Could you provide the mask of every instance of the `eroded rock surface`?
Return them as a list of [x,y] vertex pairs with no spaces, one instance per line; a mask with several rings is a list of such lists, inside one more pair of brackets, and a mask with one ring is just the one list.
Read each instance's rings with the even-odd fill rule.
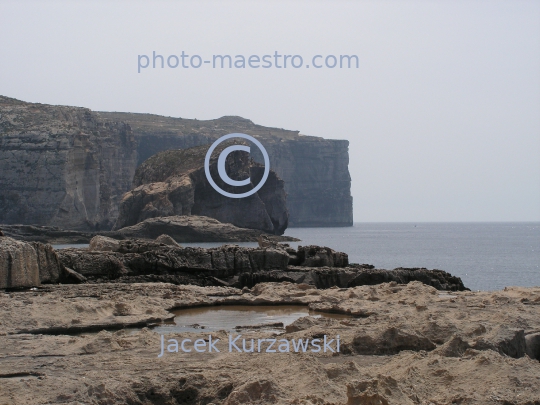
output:
[[339,287],[343,288],[361,285],[372,285],[393,281],[404,284],[414,281],[420,281],[441,290],[458,291],[466,290],[461,279],[441,270],[415,269],[397,269],[393,270],[375,269],[371,266],[353,265],[349,266],[347,254],[326,247],[312,246],[291,248],[287,245],[276,244],[271,247],[247,248],[230,245],[225,245],[215,248],[187,248],[146,240],[115,240],[98,235],[90,243],[89,249],[63,249],[58,251],[61,263],[66,267],[72,269],[91,280],[101,282],[111,280],[126,282],[161,281],[178,284],[211,285],[228,285],[241,288],[250,287],[262,282],[289,282],[312,285],[318,288]]
[[114,251],[108,250],[100,251],[81,249],[63,249],[58,252],[61,262],[66,266],[89,278],[102,281],[109,280],[115,280],[123,277],[121,281],[129,281],[129,278],[140,276],[164,276],[163,280],[174,279],[181,284],[212,285],[227,284],[226,280],[231,280],[237,275],[244,272],[265,271],[287,268],[289,257],[286,251],[279,249],[263,249],[243,248],[233,245],[227,245],[217,248],[206,249],[202,248],[187,248],[177,247],[156,243],[129,240],[119,241]]
[[[394,282],[371,286],[319,290],[305,285],[268,283],[242,290],[225,287],[179,286],[161,283],[68,285],[50,286],[34,291],[0,293],[0,403],[29,405],[65,403],[196,404],[389,404],[487,404],[536,405],[540,396],[540,361],[519,350],[525,340],[525,349],[540,329],[540,289],[515,287],[493,292],[466,292],[444,293],[418,282],[401,285]],[[211,332],[213,340],[220,339],[220,353],[166,353],[159,359],[161,335],[146,327],[171,317],[167,309],[219,304],[271,305],[290,304],[307,305],[311,308],[354,315],[345,319],[305,317],[298,320],[278,334],[262,329],[245,330],[240,333],[244,339],[309,339],[340,336],[341,352],[238,353],[227,349],[228,331]],[[164,339],[208,339],[209,332],[168,333]],[[139,324],[135,332],[116,329]]]
[[6,97],[0,96],[0,183],[0,223],[13,224],[30,224],[56,226],[65,229],[90,230],[111,228],[118,214],[118,204],[123,194],[129,190],[137,162],[137,141],[128,124],[103,120],[90,110],[85,108],[28,103]]
[[[36,241],[44,243],[65,244],[88,244],[93,237],[98,236],[121,240],[128,238],[138,238],[155,239],[163,234],[167,234],[180,243],[199,242],[256,242],[261,235],[261,231],[252,229],[240,228],[228,223],[222,223],[212,218],[190,215],[192,216],[176,216],[160,218],[151,218],[132,226],[123,228],[117,231],[84,232],[60,229],[56,227],[52,227],[25,225],[2,225],[5,234],[15,239],[26,241]],[[272,241],[298,241],[293,237],[275,235],[267,235]]]
[[27,287],[32,287],[40,285],[40,272],[38,255],[32,245],[4,236],[0,236],[0,289]]
[[[230,223],[242,228],[258,229],[264,232],[281,235],[288,226],[288,215],[284,183],[271,169],[267,180],[259,191],[249,197],[237,199],[224,196],[212,188],[206,177],[204,163],[208,145],[184,150],[170,150],[153,156],[138,167],[134,179],[136,187],[123,197],[120,207],[120,215],[115,226],[115,230],[136,224],[148,218],[165,217],[176,215],[194,215],[212,217],[224,223]],[[227,184],[219,177],[217,167],[219,153],[231,144],[223,143],[217,147],[210,160],[210,173],[219,188],[233,194],[244,193],[254,188],[260,181],[265,168],[252,161],[248,154],[242,151],[235,151],[229,154],[225,162],[226,173],[234,180],[251,179],[251,184],[240,187],[234,187]]]

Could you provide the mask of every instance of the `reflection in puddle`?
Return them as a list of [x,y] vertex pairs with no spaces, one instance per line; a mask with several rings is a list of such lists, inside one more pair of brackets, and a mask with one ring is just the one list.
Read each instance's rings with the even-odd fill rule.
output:
[[276,325],[282,323],[285,327],[298,319],[309,315],[317,318],[324,317],[337,319],[352,318],[349,315],[325,313],[310,311],[307,306],[297,306],[293,305],[279,306],[259,306],[232,305],[228,306],[203,307],[174,310],[171,312],[175,315],[174,324],[165,324],[152,329],[158,333],[203,332],[208,332],[221,330],[230,331],[234,331],[237,326],[243,327],[267,325],[264,329],[274,330],[277,328],[281,329],[281,325]]

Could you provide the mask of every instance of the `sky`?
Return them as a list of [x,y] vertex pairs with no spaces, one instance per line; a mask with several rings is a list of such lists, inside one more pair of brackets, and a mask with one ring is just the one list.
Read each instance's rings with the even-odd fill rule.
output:
[[[0,94],[31,102],[80,106],[100,111],[127,111],[207,120],[231,114],[251,119],[255,124],[301,131],[302,134],[348,140],[355,222],[540,221],[540,1],[455,0],[421,1],[129,1],[0,1]],[[211,63],[195,68],[199,59],[190,59],[194,54],[211,61],[215,54],[271,56],[275,55],[301,55],[304,64],[298,68],[213,68]],[[330,68],[323,65],[327,55],[358,55],[358,68]],[[157,58],[155,68],[138,69],[139,55],[154,55],[164,55],[164,69]],[[167,66],[167,60],[173,66],[183,51],[187,68]],[[321,55],[322,69],[312,66],[314,55]]]

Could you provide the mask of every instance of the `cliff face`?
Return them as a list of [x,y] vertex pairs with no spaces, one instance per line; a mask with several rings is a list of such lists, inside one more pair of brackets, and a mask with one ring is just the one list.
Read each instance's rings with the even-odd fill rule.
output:
[[101,121],[89,109],[26,103],[0,96],[0,223],[14,224],[18,223],[56,226],[67,229],[109,229],[118,215],[118,204],[122,196],[130,187],[137,160],[137,143],[128,125],[124,123]]
[[[263,187],[253,195],[240,199],[233,199],[222,195],[212,188],[206,179],[203,164],[208,145],[188,149],[164,151],[153,156],[142,164],[136,171],[134,183],[137,187],[124,195],[120,207],[120,215],[115,226],[115,230],[136,224],[149,218],[179,215],[195,215],[212,217],[224,223],[230,223],[242,228],[258,229],[268,233],[282,235],[288,224],[288,215],[283,181],[272,170]],[[238,151],[230,153],[226,160],[226,171],[232,179],[240,180],[249,177],[253,180],[249,185],[234,188],[224,183],[218,176],[217,163],[219,152],[229,145],[225,143],[217,148],[210,161],[210,173],[220,188],[231,193],[247,192],[257,184],[263,176],[264,168],[250,159],[247,153]]]
[[[265,145],[270,156],[271,166],[285,182],[285,189],[287,193],[287,203],[289,211],[289,226],[298,227],[352,226],[353,222],[352,203],[352,197],[350,193],[351,180],[348,168],[349,159],[348,154],[348,148],[349,142],[345,140],[330,140],[314,137],[302,136],[293,140],[289,139]],[[262,156],[254,155],[257,161],[262,162]]]
[[[131,189],[136,167],[156,153],[171,149],[184,149],[209,144],[221,136],[233,132],[241,132],[257,137],[268,151],[272,169],[284,182],[289,214],[289,226],[352,226],[352,201],[348,168],[348,141],[302,136],[298,132],[260,126],[240,117],[224,117],[214,120],[202,121],[143,114],[94,112],[85,108],[28,103],[0,96],[0,223],[45,225],[80,230],[110,229],[118,218],[118,206],[123,194]],[[252,148],[254,160],[262,163],[262,157],[256,148]]]
[[[139,139],[139,164],[158,152],[171,149],[182,149],[209,144],[221,136],[236,132],[244,133],[257,137],[268,151],[272,170],[284,181],[289,213],[289,226],[297,227],[312,226],[353,226],[352,199],[350,191],[351,181],[349,171],[348,140],[333,140],[300,135],[299,132],[261,126],[240,117],[224,117],[214,120],[202,121],[142,114],[98,112],[105,119],[129,122],[133,132]],[[253,159],[262,164],[262,156],[257,148],[252,148]]]

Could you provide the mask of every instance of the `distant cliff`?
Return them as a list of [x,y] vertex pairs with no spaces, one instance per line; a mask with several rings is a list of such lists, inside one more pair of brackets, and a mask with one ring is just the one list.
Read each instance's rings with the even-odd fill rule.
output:
[[[208,144],[225,134],[236,132],[244,133],[254,136],[260,140],[269,153],[271,167],[285,183],[289,216],[289,227],[332,226],[352,226],[353,218],[350,174],[348,168],[349,160],[347,140],[333,140],[301,135],[296,131],[261,126],[241,117],[228,116],[213,120],[203,121],[145,114],[106,112],[99,112],[98,115],[104,119],[129,123],[133,132],[139,140],[139,164],[156,153],[171,149],[183,149]],[[262,156],[255,147],[252,151],[255,160],[262,163]]]
[[[137,224],[149,218],[164,217],[175,215],[194,215],[214,218],[223,223],[229,223],[241,228],[257,229],[267,233],[282,235],[288,226],[288,214],[283,181],[271,169],[266,181],[260,190],[246,198],[234,199],[222,195],[212,188],[206,177],[203,163],[209,146],[205,145],[186,149],[163,151],[151,157],[138,167],[134,179],[135,188],[124,195],[120,205],[120,215],[113,229],[119,229]],[[217,164],[219,153],[231,143],[224,142],[217,147],[210,160],[209,170],[218,187],[233,194],[247,192],[260,182],[264,171],[264,166],[254,162],[246,152],[236,151],[229,154],[225,162],[226,172],[232,179],[239,180],[251,177],[252,183],[241,187],[232,187],[219,178]]]
[[[240,117],[224,117],[214,120],[202,121],[145,114],[94,112],[85,108],[27,103],[0,95],[0,223],[45,225],[82,230],[111,229],[119,215],[118,207],[124,193],[132,189],[135,171],[138,165],[158,152],[170,149],[182,149],[209,144],[219,137],[232,132],[241,132],[255,136],[262,142],[269,154],[272,168],[285,183],[290,226],[352,226],[352,202],[348,164],[348,141],[302,136],[298,132],[260,126]],[[254,153],[254,159],[261,162],[261,157]]]

